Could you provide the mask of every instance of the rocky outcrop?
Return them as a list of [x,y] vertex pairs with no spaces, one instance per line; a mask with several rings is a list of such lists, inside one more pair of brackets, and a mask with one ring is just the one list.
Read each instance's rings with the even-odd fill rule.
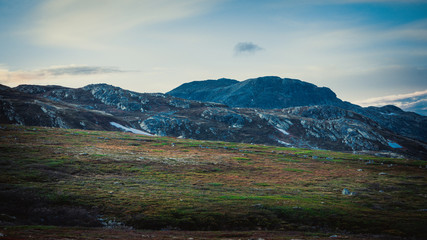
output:
[[193,82],[184,84],[167,93],[172,96],[199,101],[223,103],[232,107],[273,109],[276,108],[285,108],[299,106],[326,105],[340,105],[342,103],[330,89],[325,87],[318,87],[313,84],[294,79],[283,78],[273,77],[262,77],[239,82],[235,80],[224,79]]
[[[275,77],[261,77],[240,82],[227,79],[199,81],[184,84],[167,93],[171,95],[187,99],[212,102],[223,103],[233,107],[247,108],[278,109],[309,106],[330,106],[319,111],[317,107],[309,109],[316,112],[301,111],[300,107],[292,109],[294,115],[298,115],[304,117],[304,114],[315,115],[317,119],[327,120],[325,117],[349,117],[348,114],[356,113],[365,117],[365,121],[374,121],[379,127],[403,136],[427,142],[427,117],[413,113],[403,111],[395,106],[375,107],[364,108],[338,99],[335,94],[329,88],[321,87],[305,82],[299,80]],[[341,110],[332,107],[342,108]],[[335,116],[336,113],[341,115]],[[300,114],[296,113],[300,110]]]
[[[406,118],[412,117],[419,118],[392,108],[373,109],[369,108],[345,109],[346,103],[334,99],[335,95],[330,95],[330,101],[345,105],[342,107],[326,105],[303,106],[280,109],[242,108],[232,108],[221,103],[203,102],[179,98],[159,93],[138,93],[105,84],[96,84],[76,89],[54,86],[37,86],[25,85],[13,89],[9,88],[0,89],[0,123],[6,123],[71,128],[106,130],[134,129],[157,135],[209,140],[216,140],[275,145],[287,147],[298,147],[350,151],[370,151],[396,154],[419,158],[427,156],[427,146],[422,142],[401,136],[383,127],[378,121],[400,114]],[[224,79],[216,85],[234,86],[237,82]],[[358,112],[373,114],[372,118]],[[379,111],[384,113],[373,119]],[[421,120],[419,127],[424,126]]]
[[[4,90],[0,90],[0,122],[3,123],[16,124],[32,126],[41,126],[65,128],[90,129],[97,130],[116,130],[108,123],[112,122],[125,123],[123,120],[105,112],[87,109],[86,110],[83,106],[79,107],[76,105],[57,100],[55,101],[48,98],[40,97],[38,95],[34,95],[35,92],[28,88],[25,89],[34,94],[31,94],[20,92],[13,89]],[[43,86],[39,88],[32,88],[35,89],[42,90]],[[46,91],[36,91],[43,94]]]

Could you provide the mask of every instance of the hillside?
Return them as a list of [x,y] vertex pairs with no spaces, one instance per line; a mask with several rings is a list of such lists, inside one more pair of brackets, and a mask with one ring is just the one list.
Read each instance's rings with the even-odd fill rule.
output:
[[[87,230],[39,227],[33,225],[47,225],[97,227],[103,226],[120,229],[131,227],[139,229],[221,230],[223,234],[230,230],[276,230],[268,239],[281,239],[285,236],[309,239],[326,239],[333,235],[338,235],[348,239],[363,239],[375,236],[381,239],[391,239],[388,235],[424,238],[427,219],[425,208],[427,186],[425,161],[393,159],[314,150],[247,144],[191,140],[162,137],[152,137],[127,133],[2,125],[0,129],[0,202],[0,232],[11,239],[27,238],[30,234],[58,239],[76,232],[92,236],[125,234],[125,232],[105,232],[101,229]],[[258,237],[267,239],[269,233],[261,231],[257,233],[244,232],[227,235],[232,239]],[[203,233],[192,233],[185,238],[183,233],[177,234],[183,239]],[[216,233],[211,237],[221,239],[227,236]],[[167,231],[153,234],[173,234]],[[15,225],[31,225],[24,228]],[[137,233],[131,230],[129,237]]]
[[303,106],[323,105],[340,106],[344,104],[329,88],[322,87],[318,87],[313,84],[305,82],[295,79],[283,78],[272,76],[249,79],[241,82],[234,80],[225,79],[201,81],[196,81],[184,84],[168,92],[167,94],[181,98],[206,102],[213,102],[222,103],[233,107],[256,108],[270,109]]
[[[0,92],[0,123],[13,124],[94,130],[138,131],[153,135],[178,137],[205,140],[219,140],[223,141],[274,145],[279,146],[359,152],[398,157],[406,157],[426,160],[427,148],[425,141],[427,134],[427,118],[413,113],[408,113],[394,107],[372,108],[362,108],[357,106],[350,110],[341,107],[326,105],[307,106],[277,109],[233,108],[220,103],[203,102],[179,98],[159,93],[139,93],[104,84],[96,84],[76,89],[57,86],[22,85],[15,88],[1,87]],[[236,84],[233,80],[222,79],[218,81],[203,83],[214,87]]]
[[[231,107],[245,108],[276,109],[313,106],[317,106],[321,108],[325,106],[337,107],[348,111],[357,113],[374,121],[382,128],[400,135],[425,142],[427,142],[427,117],[410,112],[406,112],[394,106],[374,107],[363,108],[357,105],[342,101],[336,95],[331,89],[324,87],[319,87],[313,84],[296,79],[282,78],[274,76],[269,76],[245,80],[240,82],[235,80],[223,79],[214,80],[196,81],[186,83],[168,92],[169,95],[186,99],[207,102],[223,103]],[[336,114],[332,113],[332,117]]]

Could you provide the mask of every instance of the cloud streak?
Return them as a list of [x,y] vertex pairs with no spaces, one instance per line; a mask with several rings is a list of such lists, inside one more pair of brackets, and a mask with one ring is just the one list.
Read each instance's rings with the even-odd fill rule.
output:
[[60,77],[84,76],[105,75],[119,73],[130,72],[121,70],[115,67],[89,66],[67,65],[69,66],[55,66],[44,69],[33,70],[29,71],[22,70],[12,71],[6,68],[0,68],[0,83],[3,83],[15,85],[24,83],[35,82],[39,80],[43,80],[56,79]]
[[377,106],[394,105],[399,107],[407,111],[411,111],[427,116],[427,90],[422,91],[418,91],[413,93],[405,94],[400,94],[381,97],[373,98],[357,102],[355,103],[364,106]]
[[75,66],[71,65],[73,66],[66,66],[54,67],[46,69],[39,71],[44,73],[47,75],[61,76],[62,75],[87,75],[102,74],[115,73],[126,72],[115,67],[110,67],[88,66]]
[[240,42],[236,44],[234,48],[234,51],[236,55],[245,54],[252,54],[258,51],[263,50],[261,47],[251,42]]

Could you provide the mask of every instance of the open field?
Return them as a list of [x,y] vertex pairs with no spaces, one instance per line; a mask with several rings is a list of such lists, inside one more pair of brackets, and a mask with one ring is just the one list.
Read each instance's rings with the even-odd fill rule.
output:
[[[427,175],[426,162],[403,159],[393,159],[326,151],[232,143],[145,136],[118,132],[108,132],[2,125],[0,131],[0,232],[13,239],[28,238],[26,233],[48,239],[51,234],[58,234],[52,239],[77,232],[87,232],[87,239],[96,239],[98,234],[108,231],[109,236],[128,234],[128,239],[137,239],[153,235],[166,239],[173,238],[241,239],[260,238],[271,239],[314,238],[328,238],[332,235],[345,236],[351,239],[362,239],[373,235],[422,238],[427,237]],[[140,229],[166,230],[170,231],[140,232],[128,228]],[[354,195],[342,195],[343,188],[348,189]],[[191,232],[187,231],[217,231],[213,232]],[[70,226],[87,227],[77,229]],[[106,231],[98,227],[111,228]],[[69,227],[48,227],[52,225]]]

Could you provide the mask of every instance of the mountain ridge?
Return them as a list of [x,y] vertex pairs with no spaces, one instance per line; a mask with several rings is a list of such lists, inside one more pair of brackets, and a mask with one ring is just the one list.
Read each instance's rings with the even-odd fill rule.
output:
[[[343,102],[338,99],[333,91],[325,87],[317,87],[316,85],[295,79],[286,78],[282,78],[274,76],[267,76],[263,77],[250,79],[241,82],[237,81],[227,82],[227,85],[218,84],[213,80],[192,82],[182,85],[166,93],[173,96],[188,99],[209,102],[216,102],[225,104],[234,107],[241,107],[269,109],[301,106],[324,105],[339,105]],[[203,89],[197,88],[203,85]]]
[[[233,108],[221,103],[197,101],[179,98],[159,93],[139,93],[104,84],[93,84],[80,88],[69,88],[58,86],[44,86],[26,85],[0,90],[0,123],[12,123],[16,124],[100,130],[113,130],[134,129],[157,135],[209,140],[254,143],[294,147],[364,152],[371,151],[392,156],[407,156],[417,158],[426,158],[427,146],[423,140],[426,123],[426,118],[404,112],[397,108],[373,109],[356,108],[350,109],[354,105],[337,100],[332,101],[341,106],[325,105],[302,106],[281,109]],[[406,130],[406,136],[399,133],[402,129],[393,130],[397,126],[404,126],[413,124],[413,129]],[[236,80],[222,79],[217,85],[234,85]],[[373,116],[377,116],[379,120],[374,120],[362,113],[369,113]],[[386,124],[391,125],[390,129],[386,128]],[[120,125],[125,128],[113,127]],[[296,82],[305,85],[303,81]],[[396,117],[396,121],[389,120]],[[390,146],[401,146],[396,148]]]

